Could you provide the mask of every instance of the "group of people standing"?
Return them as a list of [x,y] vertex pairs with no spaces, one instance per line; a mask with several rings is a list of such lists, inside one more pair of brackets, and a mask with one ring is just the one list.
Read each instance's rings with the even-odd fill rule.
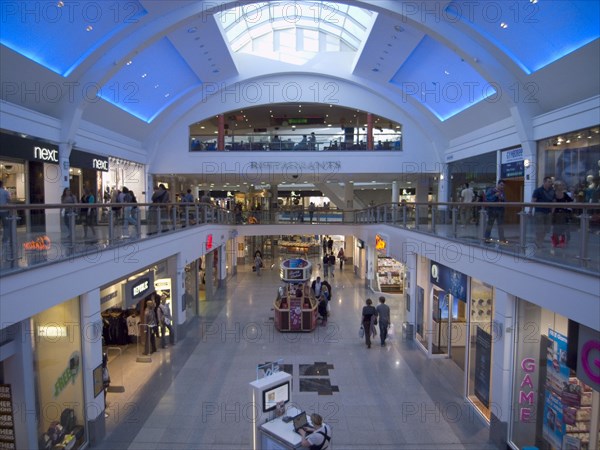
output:
[[[557,206],[555,207],[535,207],[533,213],[535,224],[536,245],[538,248],[543,246],[546,235],[551,231],[550,240],[553,248],[564,248],[570,238],[569,224],[571,219],[572,209],[565,205]],[[566,183],[560,180],[554,180],[548,176],[543,179],[542,185],[535,189],[532,195],[532,202],[549,203],[569,203],[574,201],[567,192],[567,188]]]
[[169,305],[166,302],[166,295],[161,298],[154,294],[145,304],[145,309],[143,314],[144,322],[146,326],[145,335],[144,355],[148,355],[157,351],[156,342],[156,338],[160,338],[161,348],[166,348],[166,331],[169,330],[169,336],[170,344],[174,346],[174,333],[172,325],[172,317]]

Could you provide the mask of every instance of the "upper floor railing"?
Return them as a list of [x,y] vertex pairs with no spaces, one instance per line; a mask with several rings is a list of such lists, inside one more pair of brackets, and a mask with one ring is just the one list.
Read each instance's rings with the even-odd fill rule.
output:
[[[251,211],[227,210],[205,203],[135,204],[100,204],[4,205],[0,207],[2,242],[0,253],[0,276],[6,274],[78,256],[83,256],[107,249],[205,224],[241,225],[280,224],[306,225],[306,234],[315,234],[310,229],[310,224],[387,224],[407,229],[413,232],[433,235],[468,245],[480,246],[524,258],[562,266],[588,273],[600,274],[600,204],[569,203],[567,208],[557,208],[555,203],[474,203],[466,205],[459,203],[392,203],[379,205],[360,210],[344,210],[324,208],[285,207],[270,211]],[[286,233],[283,227],[280,234]]]
[[[248,134],[232,133],[225,136],[224,145],[224,150],[231,151],[363,151],[368,150],[366,133],[348,135],[337,133],[326,133],[310,134],[300,130],[295,132],[275,134],[271,133],[254,133]],[[374,134],[373,150],[390,151],[402,151],[402,133],[384,132]],[[190,151],[194,152],[218,150],[218,139],[214,134],[208,135],[190,135]]]

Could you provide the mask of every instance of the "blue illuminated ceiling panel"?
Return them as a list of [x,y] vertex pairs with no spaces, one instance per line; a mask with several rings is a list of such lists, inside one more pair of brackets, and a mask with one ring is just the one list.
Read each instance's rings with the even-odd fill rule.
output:
[[464,22],[503,51],[527,74],[531,74],[570,53],[597,39],[600,33],[598,21],[600,14],[600,2],[596,0],[569,1],[565,0],[523,0],[514,2],[483,1],[475,2],[451,2],[446,11],[447,17]]
[[402,89],[404,95],[412,97],[422,104],[439,119],[443,121],[457,114],[475,104],[495,94],[496,90],[469,65],[447,47],[426,36],[419,44],[392,78],[390,82]]
[[103,99],[142,120],[149,123],[171,103],[193,88],[200,85],[201,81],[191,69],[167,38],[163,38],[147,48],[128,63],[111,78],[101,89],[98,96]]
[[5,2],[2,6],[2,28],[0,34],[0,43],[60,75],[66,77],[88,56],[115,33],[124,27],[137,22],[147,12],[138,1],[117,2],[99,1],[39,1]]

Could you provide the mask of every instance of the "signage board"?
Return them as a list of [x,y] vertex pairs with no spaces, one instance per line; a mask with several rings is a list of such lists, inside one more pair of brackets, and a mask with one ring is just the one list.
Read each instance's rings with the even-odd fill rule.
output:
[[430,272],[430,282],[459,299],[466,302],[467,284],[467,276],[455,270],[433,261],[431,261]]
[[99,171],[108,172],[109,170],[109,159],[106,157],[93,154],[85,152],[78,150],[72,150],[69,158],[70,166],[83,169],[90,169]]
[[127,282],[125,286],[125,307],[128,308],[135,306],[141,299],[145,298],[152,293],[155,292],[154,279],[154,271],[148,271],[147,273],[133,280]]
[[33,161],[37,161],[52,164],[59,164],[59,150],[58,145],[35,139],[22,137],[5,133],[0,133],[0,155]]

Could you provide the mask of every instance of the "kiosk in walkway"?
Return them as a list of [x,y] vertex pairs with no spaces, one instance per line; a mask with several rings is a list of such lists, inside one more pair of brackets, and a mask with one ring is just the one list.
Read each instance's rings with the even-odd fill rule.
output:
[[284,287],[279,290],[277,297],[274,303],[274,323],[277,330],[284,332],[292,332],[311,331],[315,329],[317,325],[317,302],[311,292],[308,283],[311,277],[312,269],[312,265],[309,261],[299,258],[285,260],[281,263],[280,270],[280,278],[286,283]]

